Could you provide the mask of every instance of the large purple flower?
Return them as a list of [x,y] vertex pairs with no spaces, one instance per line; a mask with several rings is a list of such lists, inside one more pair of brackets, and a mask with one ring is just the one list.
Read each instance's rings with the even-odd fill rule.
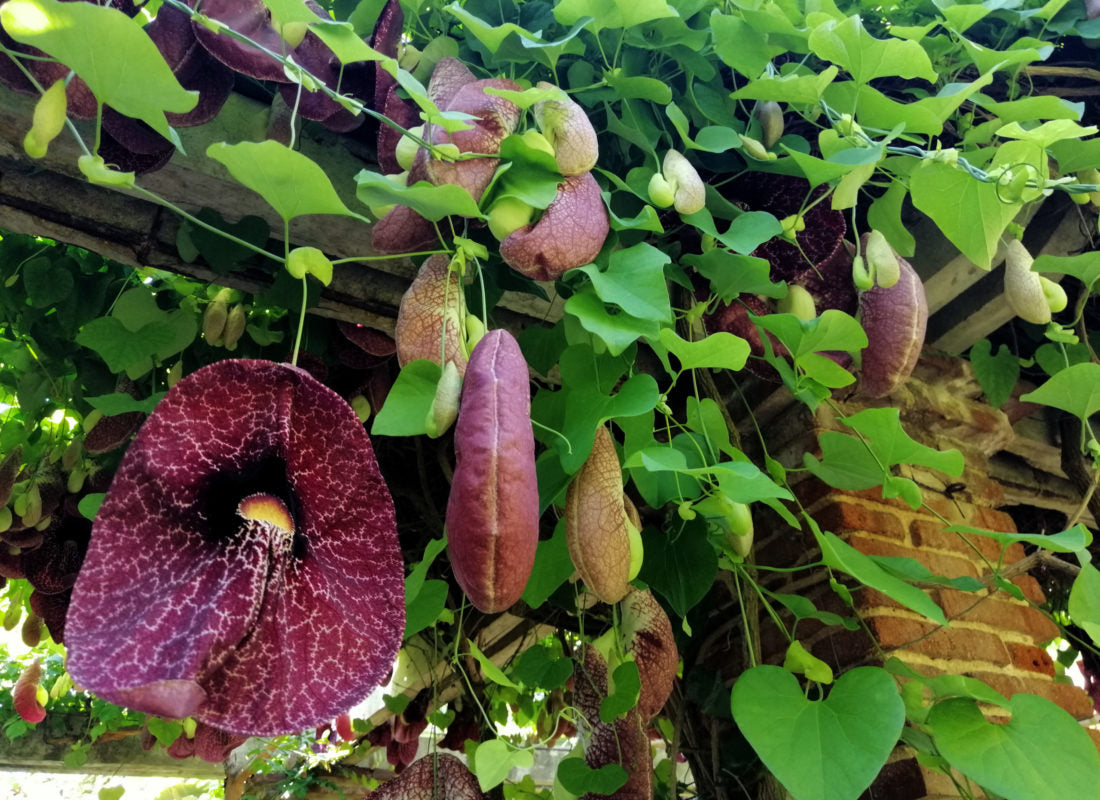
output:
[[222,730],[246,736],[299,732],[336,717],[380,683],[390,669],[404,630],[403,571],[391,497],[380,475],[368,437],[353,411],[340,397],[298,368],[264,361],[226,360],[199,370],[176,385],[147,420],[123,460],[95,522],[90,547],[74,590],[66,628],[69,670],[76,682],[107,700],[161,716],[192,717]]

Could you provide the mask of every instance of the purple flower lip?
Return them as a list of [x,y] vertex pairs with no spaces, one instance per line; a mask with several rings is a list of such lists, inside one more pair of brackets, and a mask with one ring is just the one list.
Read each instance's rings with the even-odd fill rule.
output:
[[76,583],[66,623],[69,671],[80,685],[104,699],[164,717],[191,716],[222,731],[243,735],[271,735],[296,732],[324,723],[350,708],[383,681],[394,659],[404,628],[404,580],[393,509],[364,428],[344,400],[300,369],[265,361],[225,360],[199,370],[176,384],[148,419],[126,453],[95,521],[88,553]]

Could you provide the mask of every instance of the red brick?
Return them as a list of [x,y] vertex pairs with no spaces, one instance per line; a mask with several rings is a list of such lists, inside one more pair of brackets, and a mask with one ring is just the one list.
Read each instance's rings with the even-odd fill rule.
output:
[[1010,515],[1004,512],[989,508],[977,508],[974,525],[994,531],[1012,533],[1018,532],[1014,521]]
[[943,524],[938,521],[932,521],[917,519],[910,524],[910,535],[914,546],[945,550],[960,553],[969,558],[976,558],[975,548],[989,561],[996,562],[1001,556],[1001,545],[994,540],[984,536],[946,532]]
[[861,628],[856,630],[837,629],[810,643],[809,650],[814,656],[824,661],[838,673],[852,667],[870,662],[881,663],[877,658],[875,644],[866,631]]
[[852,503],[838,501],[825,506],[814,515],[815,519],[822,528],[838,534],[842,534],[860,531],[884,536],[901,541],[905,541],[905,531],[898,517],[894,514],[878,511]]
[[[978,507],[987,507],[1004,505],[1004,495],[1003,488],[1000,484],[974,469],[967,469],[959,481],[965,484],[965,498]],[[967,459],[968,465],[975,457],[968,454]]]
[[1035,646],[1009,642],[1008,646],[1013,665],[1020,669],[1054,677],[1055,671],[1053,660],[1043,649]]
[[956,628],[939,628],[933,623],[926,623],[898,617],[874,617],[872,624],[880,643],[884,649],[902,648],[936,658],[961,659],[987,662],[994,665],[1002,666],[1010,664],[1009,655],[1002,641],[997,637],[986,632]]
[[974,605],[984,595],[977,593],[970,593],[949,589],[938,589],[934,598],[944,610],[949,619],[985,623],[1007,631],[1015,631],[1029,635],[1036,642],[1043,643],[1059,635],[1060,629],[1040,611],[1032,607],[1019,605],[989,596]]
[[967,576],[976,578],[979,574],[975,565],[970,561],[961,557],[922,550],[853,533],[848,540],[849,544],[866,555],[915,558],[935,574],[951,578]]
[[938,496],[931,493],[925,493],[924,502],[932,511],[946,519],[951,523],[964,523],[970,519],[973,507],[966,503],[951,500],[943,496]]
[[1029,575],[1021,575],[1012,579],[1012,583],[1021,588],[1026,599],[1031,602],[1037,605],[1043,605],[1046,601],[1046,597],[1036,579]]

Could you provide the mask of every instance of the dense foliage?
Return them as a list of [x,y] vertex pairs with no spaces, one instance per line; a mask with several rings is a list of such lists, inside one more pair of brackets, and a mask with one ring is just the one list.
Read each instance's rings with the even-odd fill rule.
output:
[[[10,631],[26,612],[25,639],[35,641],[42,624],[61,642],[69,599],[97,509],[132,435],[179,379],[225,357],[291,359],[345,397],[368,426],[395,503],[407,571],[404,643],[388,720],[372,730],[356,719],[344,745],[326,728],[317,751],[342,754],[386,746],[392,764],[405,765],[425,723],[448,731],[440,745],[466,751],[484,792],[502,784],[512,766],[531,766],[533,747],[579,729],[589,746],[561,763],[553,795],[678,793],[675,763],[685,753],[702,796],[757,796],[773,775],[797,799],[853,800],[873,781],[900,738],[931,768],[953,773],[964,798],[977,786],[1010,799],[1091,797],[1100,781],[1100,760],[1083,730],[1058,706],[1030,694],[1006,698],[970,677],[922,677],[897,660],[836,675],[798,641],[792,619],[858,628],[850,593],[867,585],[940,626],[946,614],[920,587],[943,576],[900,574],[819,526],[791,490],[806,474],[838,489],[872,489],[922,508],[922,489],[896,468],[910,464],[960,476],[964,457],[916,443],[889,398],[913,367],[928,316],[919,279],[905,260],[919,251],[912,222],[923,214],[968,259],[987,270],[1007,256],[1005,293],[1017,314],[1013,349],[980,342],[969,356],[991,404],[1004,403],[1023,366],[1040,387],[1023,398],[1077,420],[1074,453],[1095,485],[1100,447],[1088,421],[1100,408],[1100,368],[1089,329],[1100,254],[1032,259],[1022,242],[1035,207],[1062,202],[1094,232],[1100,158],[1094,107],[1058,96],[1100,39],[1100,25],[1080,2],[895,3],[666,0],[403,2],[335,0],[324,17],[296,0],[239,3],[239,16],[168,0],[157,8],[11,0],[0,7],[0,80],[38,99],[24,148],[42,158],[54,137],[76,135],[83,156],[65,168],[96,185],[131,190],[180,214],[179,255],[227,277],[246,266],[270,275],[270,290],[255,295],[151,269],[130,269],[67,244],[12,233],[0,240],[0,454],[0,523]],[[513,622],[535,644],[501,664],[476,645],[490,618],[471,607],[442,555],[461,372],[483,329],[503,328],[505,292],[542,298],[548,319],[515,333],[531,373],[540,541]],[[321,213],[375,223],[377,247],[440,259],[439,283],[418,292],[429,348],[408,356],[384,334],[304,314],[334,273],[384,256],[373,253],[332,261],[318,248],[294,248],[296,219]],[[256,218],[227,222],[196,198],[180,209],[141,186],[185,141],[175,127],[207,123],[234,87],[279,107],[268,140],[218,142],[187,157],[213,160],[270,204],[275,230]],[[831,404],[850,433],[828,433],[782,464],[770,452],[768,431],[742,442],[731,416],[752,418],[752,407],[725,404],[763,381],[781,382],[809,411]],[[798,569],[825,570],[848,615],[819,610],[808,598],[763,591],[754,554],[753,524],[808,531],[820,552]],[[1055,618],[1072,629],[1071,649],[1093,650],[1100,620],[1100,574],[1090,562],[1090,532],[1080,524],[1054,535],[954,531],[1073,555],[1081,568]],[[649,655],[631,649],[641,592],[625,594],[631,550],[633,586],[651,590],[670,619],[681,659],[672,701],[647,710]],[[306,118],[379,150],[358,174],[328,174],[299,149]],[[294,763],[293,789],[304,791],[332,764],[294,738],[262,750],[258,772]],[[90,736],[143,721],[67,695],[50,656],[47,713],[76,705],[92,714]],[[474,115],[431,79],[437,63],[466,66],[488,109]],[[715,619],[738,619],[724,655],[741,667],[731,689],[700,644]],[[590,122],[599,156],[565,167],[563,143]],[[760,628],[775,626],[790,645],[782,666],[759,664]],[[148,717],[144,726],[164,746],[195,736],[195,726]],[[589,518],[611,538],[592,556],[567,529]],[[832,400],[837,392],[878,402],[846,418]],[[663,738],[666,756],[650,773],[649,741],[637,728]],[[470,590],[470,601],[495,613],[496,585]],[[493,115],[493,137],[477,126],[467,149],[449,143]],[[527,782],[504,787],[505,797],[549,794]],[[1019,596],[997,560],[989,584]],[[980,711],[1000,705],[1013,723],[991,726]],[[4,734],[24,735],[28,724],[7,713]],[[594,510],[577,498],[582,484],[601,494]],[[608,567],[612,547],[629,554]]]

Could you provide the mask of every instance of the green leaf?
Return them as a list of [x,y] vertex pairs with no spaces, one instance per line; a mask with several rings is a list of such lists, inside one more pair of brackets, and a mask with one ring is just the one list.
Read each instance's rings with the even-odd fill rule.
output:
[[24,284],[28,298],[32,307],[42,309],[57,305],[72,294],[75,284],[72,271],[63,265],[41,255],[28,261],[23,265],[22,272]]
[[480,211],[477,204],[466,189],[454,184],[433,185],[426,181],[420,181],[410,186],[400,187],[381,175],[367,170],[362,170],[355,176],[357,198],[367,206],[396,204],[408,206],[432,222],[453,215],[480,217]]
[[618,764],[610,764],[597,769],[590,768],[583,757],[570,756],[562,760],[558,765],[557,778],[563,788],[575,797],[580,797],[588,794],[601,795],[613,795],[625,784],[629,776],[626,770]]
[[384,404],[375,417],[371,430],[372,435],[413,436],[427,433],[427,419],[441,373],[439,365],[431,361],[420,359],[408,363],[401,370],[390,391]]
[[404,637],[406,639],[433,625],[438,619],[445,607],[449,588],[446,581],[435,579],[424,581],[416,595],[406,602],[406,619]]
[[967,576],[956,578],[949,578],[935,574],[919,561],[913,558],[888,556],[871,556],[872,560],[888,572],[904,580],[909,581],[939,584],[967,592],[977,592],[987,588],[985,584],[975,578]]
[[884,40],[875,39],[864,28],[858,14],[841,21],[830,19],[820,24],[809,33],[809,46],[815,54],[846,69],[857,83],[865,83],[881,77],[921,78],[935,84],[938,78],[924,49],[916,42],[892,38]]
[[165,719],[151,715],[146,717],[146,724],[149,731],[155,738],[158,744],[164,747],[167,747],[177,740],[183,733],[183,726],[181,721]]
[[927,719],[937,748],[952,766],[982,786],[1009,800],[1063,800],[1070,797],[1094,797],[1100,795],[1100,756],[1084,728],[1065,711],[1047,699],[1029,694],[1015,694],[1006,705],[1012,716],[1007,724],[990,723],[975,702],[969,699],[948,699],[936,704]]
[[[141,120],[179,147],[179,137],[169,125],[164,112],[184,113],[193,109],[198,101],[198,92],[183,89],[155,44],[137,22],[116,9],[89,3],[64,3],[57,0],[12,0],[0,8],[0,23],[16,41],[39,48],[71,69],[85,81],[98,100],[111,106],[123,115]],[[110,46],[106,47],[89,46],[91,42]]]
[[1090,292],[1100,278],[1100,251],[1091,251],[1072,256],[1057,256],[1044,254],[1037,257],[1032,266],[1032,272],[1046,272],[1069,275],[1075,277],[1083,283]]
[[285,221],[307,214],[333,214],[363,218],[349,210],[337,194],[329,178],[320,166],[302,153],[291,149],[279,142],[269,139],[259,143],[246,141],[231,145],[224,142],[213,143],[206,150],[207,156],[223,164],[237,181],[261,195]]
[[102,504],[105,498],[105,493],[90,493],[81,498],[78,504],[78,509],[81,515],[90,520],[94,520],[99,508]]
[[647,528],[642,533],[645,556],[640,576],[651,588],[666,598],[677,615],[684,617],[706,595],[717,574],[718,562],[714,549],[707,539],[705,522],[699,518],[670,533]]
[[502,686],[515,689],[521,688],[505,675],[505,673],[485,655],[484,655],[472,640],[468,640],[467,643],[471,655],[477,660],[486,676],[492,682]]
[[145,399],[137,399],[125,393],[116,393],[84,398],[91,406],[103,412],[105,416],[112,416],[125,413],[136,412],[147,414],[152,413],[158,403],[164,396],[166,392],[158,392]]
[[601,339],[612,355],[619,355],[640,338],[656,339],[659,334],[660,326],[657,322],[639,318],[627,313],[610,310],[592,288],[577,293],[569,297],[564,306],[565,311],[577,318],[585,329]]
[[680,259],[682,263],[693,268],[710,281],[712,292],[725,302],[729,303],[741,293],[761,294],[769,297],[778,298],[785,296],[787,289],[785,284],[772,282],[770,278],[770,263],[765,259],[733,253],[721,248],[715,248],[705,253],[685,255]]
[[479,744],[473,758],[474,769],[482,792],[487,792],[504,781],[513,768],[528,769],[534,764],[534,755],[532,750],[518,750],[502,739],[493,739]]
[[913,171],[910,177],[910,191],[914,205],[932,219],[948,239],[965,255],[978,266],[989,270],[1001,235],[1019,210],[1020,204],[1000,202],[995,184],[979,182],[963,171],[942,163],[925,161]]
[[161,317],[146,324],[136,331],[130,330],[116,317],[102,317],[93,320],[83,327],[76,337],[77,343],[96,351],[107,364],[110,371],[117,373],[125,372],[132,380],[142,377],[152,368],[155,360],[162,361],[184,350],[194,339],[198,331],[198,323],[193,315],[183,310],[178,310],[171,312],[160,312]]
[[744,339],[726,332],[715,333],[695,342],[684,340],[672,328],[663,328],[660,332],[660,343],[679,359],[681,371],[702,368],[726,369],[736,371],[743,369],[751,349]]
[[1100,364],[1089,363],[1073,364],[1061,370],[1035,390],[1020,396],[1021,401],[1037,403],[1060,409],[1083,420],[1087,424],[1088,418],[1094,413],[1100,410]]
[[1006,345],[1002,344],[995,355],[991,354],[992,345],[988,339],[981,339],[972,346],[970,353],[970,359],[975,375],[990,404],[998,408],[1006,402],[1018,379],[1020,367],[1019,362]]
[[[217,233],[201,227],[188,220],[183,220],[177,234],[177,245],[184,260],[189,261],[200,255],[210,265],[214,272],[220,275],[226,274],[247,259],[255,255],[254,251]],[[195,214],[196,218],[222,231],[261,248],[266,244],[270,236],[270,225],[263,218],[252,215],[245,216],[235,223],[229,223],[214,209],[204,208]],[[188,256],[184,256],[184,248],[192,248]]]
[[538,689],[549,691],[562,686],[573,673],[573,662],[571,658],[563,657],[560,644],[555,641],[552,645],[540,644],[524,650],[510,670],[515,679],[529,689]]
[[610,695],[601,701],[599,715],[602,722],[609,724],[636,707],[639,697],[641,686],[638,668],[635,662],[631,660],[626,660],[614,669],[609,684]]
[[819,73],[813,74],[791,74],[779,77],[767,77],[754,80],[731,94],[734,99],[771,100],[799,105],[810,105],[820,103],[828,86],[840,71],[835,66],[831,66]]
[[587,25],[588,29],[595,33],[606,28],[628,28],[659,19],[678,16],[676,10],[663,0],[564,0],[554,7],[553,13],[558,22],[564,25],[572,25],[585,17],[592,17],[593,21]]
[[799,595],[778,593],[763,589],[770,596],[774,598],[794,614],[797,620],[806,619],[813,619],[819,621],[828,626],[842,626],[848,630],[858,630],[859,622],[855,619],[843,617],[835,613],[819,610],[810,599]]
[[668,255],[650,244],[643,242],[629,248],[612,252],[607,269],[602,271],[594,265],[583,266],[575,270],[588,275],[598,296],[606,303],[613,303],[635,318],[656,322],[671,322],[672,318],[667,284],[664,274],[664,266],[672,260]]
[[551,538],[538,543],[536,552],[535,563],[522,596],[523,601],[532,608],[539,608],[571,576],[575,569],[569,554],[565,534],[565,522],[563,516],[556,524]]
[[776,218],[768,212],[754,211],[741,214],[733,221],[725,232],[720,233],[715,226],[713,218],[709,210],[705,208],[693,214],[682,216],[683,220],[711,236],[737,253],[750,254],[761,244],[782,232],[782,226]]
[[1081,139],[1094,134],[1098,131],[1097,126],[1082,126],[1070,119],[1056,119],[1044,123],[1038,126],[1026,129],[1017,122],[1012,122],[997,130],[998,136],[1031,142],[1044,149],[1059,141],[1070,139]]
[[945,699],[951,697],[967,697],[983,702],[1006,707],[1008,702],[1005,697],[981,681],[961,675],[946,675],[929,677],[918,673],[896,657],[890,657],[883,667],[892,674],[918,681],[929,688],[936,699]]
[[856,578],[863,584],[879,591],[907,607],[942,625],[947,623],[941,608],[922,591],[885,571],[870,558],[842,540],[831,532],[820,532],[815,525],[814,533],[822,550],[822,557],[826,564]]
[[915,239],[905,226],[901,218],[902,207],[908,191],[904,184],[894,180],[884,193],[873,201],[868,210],[868,224],[883,234],[897,253],[906,258],[912,257],[915,251]]
[[425,549],[423,557],[410,571],[405,583],[405,591],[406,601],[418,594],[426,579],[427,571],[437,556],[446,548],[447,542],[445,537],[429,541]]
[[794,639],[788,647],[782,668],[794,674],[803,674],[810,680],[822,684],[830,684],[833,680],[833,671],[828,664],[814,656],[798,641]]
[[824,701],[808,701],[794,676],[777,666],[757,666],[743,673],[734,686],[730,704],[736,723],[766,766],[797,800],[854,800],[871,784],[894,748],[904,724],[905,709],[893,678],[881,668],[860,667],[843,674]]
[[1006,547],[1014,543],[1033,545],[1054,552],[1070,553],[1078,551],[1088,546],[1092,540],[1091,532],[1080,523],[1066,530],[1055,534],[1008,533],[988,530],[965,525],[952,525],[945,527],[944,531],[965,533],[981,535],[995,540]]
[[1100,640],[1100,572],[1088,560],[1080,559],[1081,563],[1081,570],[1074,580],[1069,596],[1068,611],[1073,623],[1084,629],[1095,642]]
[[668,84],[655,78],[644,76],[624,76],[619,69],[614,69],[605,73],[604,80],[616,93],[622,99],[638,99],[650,101],[658,105],[666,105],[672,101],[672,91]]
[[755,29],[745,20],[738,16],[727,15],[714,11],[711,15],[709,21],[713,34],[713,45],[715,52],[724,63],[751,80],[760,76],[775,56],[782,54],[786,48],[769,41],[769,37]]

